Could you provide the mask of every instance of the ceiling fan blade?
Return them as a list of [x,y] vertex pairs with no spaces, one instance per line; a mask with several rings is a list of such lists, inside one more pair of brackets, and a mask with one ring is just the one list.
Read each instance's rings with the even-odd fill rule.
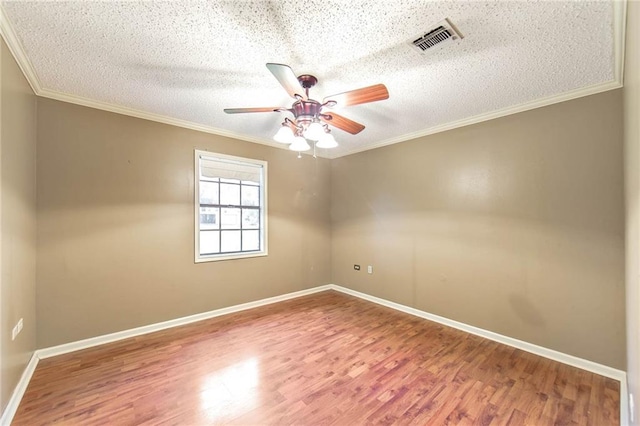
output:
[[321,115],[321,120],[326,123],[345,131],[352,134],[356,134],[364,130],[365,126],[361,124],[332,112],[324,114]]
[[383,83],[374,85],[358,89],[337,94],[326,97],[323,101],[323,103],[331,100],[336,102],[337,106],[341,107],[355,105],[389,99],[389,94],[387,88]]
[[224,112],[228,114],[246,113],[267,112],[278,112],[287,109],[282,107],[259,107],[255,108],[230,108],[224,109]]
[[268,68],[291,97],[296,98],[300,97],[306,100],[305,90],[301,85],[292,69],[287,65],[272,63],[266,63],[267,68]]

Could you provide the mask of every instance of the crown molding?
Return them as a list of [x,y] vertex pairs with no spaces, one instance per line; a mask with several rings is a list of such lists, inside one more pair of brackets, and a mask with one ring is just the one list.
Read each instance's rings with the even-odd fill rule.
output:
[[248,136],[214,127],[149,112],[133,108],[125,107],[105,102],[93,100],[88,98],[47,89],[43,87],[30,61],[20,40],[7,17],[2,6],[0,4],[0,33],[33,91],[37,96],[74,104],[152,121],[211,134],[260,144],[282,149],[288,149],[287,147],[272,141]]
[[617,81],[608,82],[582,88],[556,95],[512,106],[467,118],[435,126],[416,132],[403,135],[399,137],[385,140],[367,146],[342,153],[338,156],[328,157],[333,159],[373,149],[416,139],[422,137],[491,120],[542,107],[615,89],[623,87],[621,83]]
[[41,91],[41,86],[40,81],[31,63],[26,54],[21,42],[7,18],[3,8],[0,4],[0,34],[4,40],[15,59],[18,65],[35,94],[38,95]]
[[624,65],[625,51],[626,29],[627,0],[613,0],[613,10],[614,62],[614,70],[615,80],[622,88],[624,80]]
[[[627,0],[613,0],[614,80],[590,86],[481,114],[471,117],[438,125],[419,131],[392,138],[341,153],[318,153],[319,157],[333,159],[415,139],[434,134],[554,104],[623,87],[625,44]],[[197,123],[170,117],[141,110],[98,101],[83,97],[42,88],[40,81],[18,37],[0,5],[0,32],[35,94],[38,96],[152,121],[202,132],[232,138],[282,149],[288,148],[269,139],[257,138]]]
[[282,149],[289,149],[285,146],[273,141],[252,137],[229,131],[197,123],[132,108],[117,105],[105,102],[97,101],[83,97],[45,89],[42,89],[35,94],[42,97],[110,112],[143,119],[197,131],[240,140],[269,146]]
[[339,155],[330,156],[326,158],[333,159],[385,146],[408,141],[422,137],[499,118],[510,115],[558,103],[623,87],[626,28],[627,0],[612,0],[613,14],[614,73],[614,80],[582,88],[536,100],[515,105],[463,119],[435,126],[416,132],[389,139],[363,147],[344,152]]

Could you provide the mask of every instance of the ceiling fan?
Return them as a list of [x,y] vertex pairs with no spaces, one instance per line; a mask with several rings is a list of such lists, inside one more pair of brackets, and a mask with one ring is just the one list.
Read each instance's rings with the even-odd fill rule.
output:
[[366,126],[330,111],[326,112],[325,108],[356,105],[388,99],[389,94],[385,84],[378,84],[325,97],[322,103],[309,97],[309,90],[319,81],[313,75],[305,74],[296,77],[292,69],[287,65],[274,63],[266,63],[267,67],[287,92],[295,101],[290,108],[282,107],[232,108],[224,109],[227,114],[266,112],[292,112],[294,119],[286,118],[274,138],[278,142],[290,144],[290,149],[296,151],[305,151],[311,148],[306,140],[315,141],[315,146],[321,148],[332,148],[338,146],[327,125],[331,125],[352,134],[356,134],[362,131]]

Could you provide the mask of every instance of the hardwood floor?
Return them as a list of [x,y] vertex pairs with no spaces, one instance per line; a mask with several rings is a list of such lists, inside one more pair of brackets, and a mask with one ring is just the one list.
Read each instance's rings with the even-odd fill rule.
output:
[[304,425],[409,424],[433,425],[460,424],[500,425],[545,424],[619,425],[619,382],[340,293],[329,291],[117,342],[40,361],[14,419],[13,425],[63,424],[158,425],[245,424]]

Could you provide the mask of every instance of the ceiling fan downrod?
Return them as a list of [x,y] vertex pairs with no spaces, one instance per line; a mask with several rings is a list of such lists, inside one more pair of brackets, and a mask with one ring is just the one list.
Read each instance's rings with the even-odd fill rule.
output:
[[318,81],[316,77],[312,75],[306,74],[304,74],[297,77],[297,78],[300,83],[300,84],[305,90],[306,97],[309,98],[309,89],[317,84]]

